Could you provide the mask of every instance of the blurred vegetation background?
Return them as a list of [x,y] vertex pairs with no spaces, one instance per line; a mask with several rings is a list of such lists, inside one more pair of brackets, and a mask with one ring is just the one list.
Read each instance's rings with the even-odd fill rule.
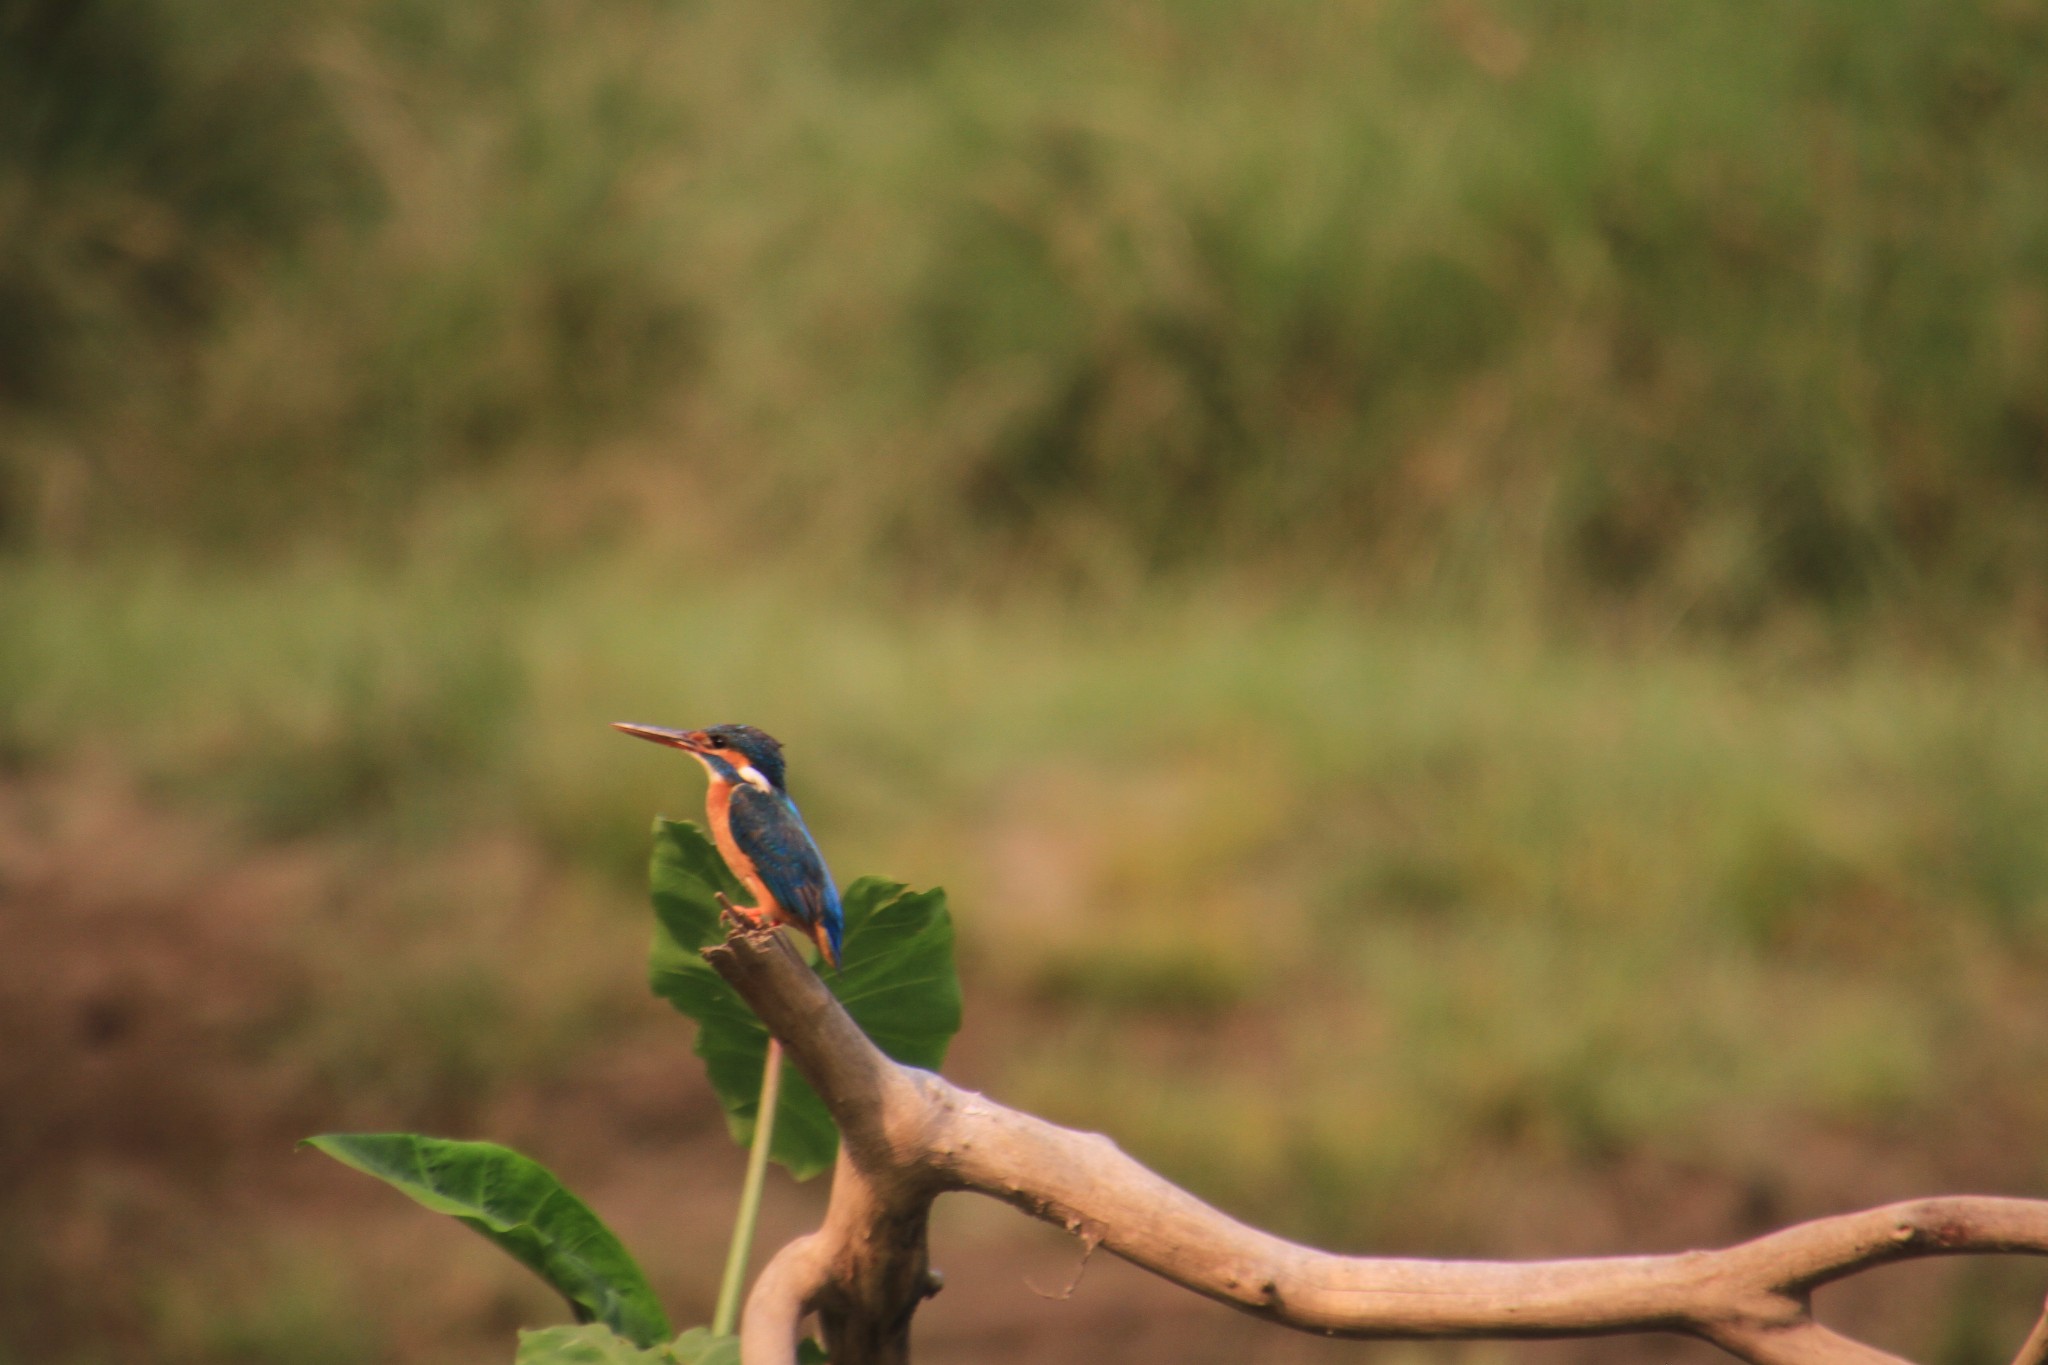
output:
[[[2048,973],[2048,6],[2037,0],[1801,0],[1787,5],[1643,6],[1612,0],[1140,0],[1101,6],[919,0],[322,0],[0,0],[0,1051],[0,1213],[29,1232],[0,1251],[0,1361],[505,1360],[510,1326],[550,1314],[485,1257],[288,1160],[290,1138],[324,1128],[416,1125],[522,1143],[628,1227],[684,1321],[707,1308],[715,1258],[641,1203],[673,1199],[687,1142],[716,1228],[730,1174],[680,1026],[641,997],[647,819],[696,812],[695,774],[605,734],[604,721],[757,722],[791,744],[793,785],[842,878],[873,871],[954,891],[970,1006],[956,1069],[1000,1098],[1095,1127],[1250,1220],[1346,1248],[1531,1255],[1698,1244],[1852,1204],[1958,1187],[2043,1193]],[[2006,1359],[2040,1299],[2025,1268],[1974,1266],[1838,1291],[1841,1320],[1943,1365]],[[930,1359],[1073,1359],[1103,1320],[954,1290],[931,1308]],[[1264,1330],[1128,1296],[1126,1358],[1280,1359]],[[1668,1359],[1674,1346],[1550,1347],[1559,1360]],[[988,1275],[1014,1291],[1016,1249],[991,1231]]]

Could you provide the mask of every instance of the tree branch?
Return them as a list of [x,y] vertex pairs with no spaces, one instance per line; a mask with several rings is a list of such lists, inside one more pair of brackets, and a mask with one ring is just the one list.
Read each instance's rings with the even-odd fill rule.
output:
[[907,1362],[910,1315],[937,1286],[926,1264],[926,1217],[931,1199],[948,1190],[976,1190],[1052,1222],[1188,1289],[1281,1325],[1323,1334],[1365,1338],[1535,1338],[1664,1331],[1694,1335],[1758,1365],[1898,1365],[1898,1358],[1828,1330],[1810,1316],[1810,1291],[1832,1280],[1890,1261],[1969,1252],[2048,1254],[2048,1201],[1962,1196],[1919,1200],[1806,1222],[1723,1250],[1537,1262],[1445,1261],[1332,1255],[1274,1237],[1224,1215],[1130,1158],[1103,1136],[1064,1129],[891,1061],[875,1047],[788,944],[772,932],[739,931],[704,956],[754,1008],[832,1113],[844,1138],[825,1224],[777,1253],[754,1287],[742,1323],[743,1365],[790,1365],[802,1315],[818,1311],[835,1365]]

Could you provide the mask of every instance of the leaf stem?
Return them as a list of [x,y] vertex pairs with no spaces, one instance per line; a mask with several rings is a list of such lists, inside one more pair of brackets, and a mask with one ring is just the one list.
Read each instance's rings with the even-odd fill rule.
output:
[[779,1041],[769,1038],[756,1121],[734,1230],[711,1328],[714,1335],[730,1335],[736,1326],[747,1265],[755,1231],[779,1099],[783,1054]]

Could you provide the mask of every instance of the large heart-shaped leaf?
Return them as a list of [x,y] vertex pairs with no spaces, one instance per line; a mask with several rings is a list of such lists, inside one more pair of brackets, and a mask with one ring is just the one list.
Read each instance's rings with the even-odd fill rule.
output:
[[521,1261],[567,1298],[579,1322],[596,1322],[641,1346],[651,1346],[670,1335],[670,1326],[644,1275],[613,1233],[544,1167],[517,1152],[493,1143],[429,1138],[407,1133],[385,1134],[330,1134],[306,1139],[307,1144],[352,1167],[386,1181],[426,1207],[457,1217]]
[[[694,824],[657,820],[650,892],[659,923],[650,968],[652,988],[700,1025],[696,1046],[724,1108],[735,1141],[749,1143],[757,1115],[768,1033],[746,1003],[700,958],[701,949],[724,937],[716,894],[739,898],[741,891],[708,838]],[[824,980],[877,1045],[899,1062],[936,1070],[960,1024],[961,998],[952,956],[953,930],[942,889],[909,893],[900,883],[865,877],[847,888],[843,898],[846,921],[841,970],[823,972]],[[816,1092],[793,1069],[785,1077],[770,1155],[802,1180],[829,1168],[837,1151],[837,1131]]]

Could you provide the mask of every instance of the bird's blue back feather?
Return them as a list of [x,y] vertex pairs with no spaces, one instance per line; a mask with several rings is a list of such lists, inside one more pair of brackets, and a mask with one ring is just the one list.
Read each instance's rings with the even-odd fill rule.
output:
[[823,924],[837,958],[843,935],[843,914],[837,887],[796,805],[784,794],[743,784],[735,788],[728,811],[733,842],[754,864],[760,879],[784,910],[809,925]]

